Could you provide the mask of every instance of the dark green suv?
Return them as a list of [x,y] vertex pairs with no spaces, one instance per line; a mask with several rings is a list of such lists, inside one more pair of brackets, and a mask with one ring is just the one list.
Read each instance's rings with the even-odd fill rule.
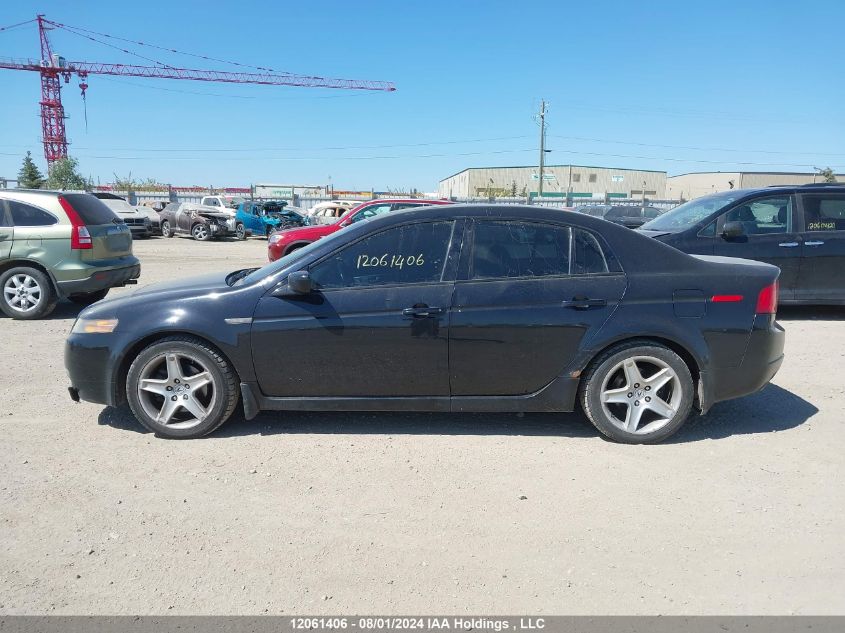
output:
[[105,297],[110,288],[136,282],[140,274],[140,262],[132,254],[132,242],[130,230],[118,216],[95,197],[89,194],[34,190],[0,190],[0,311],[15,319],[35,319],[44,317],[51,312],[60,298],[66,298],[79,304],[88,305]]

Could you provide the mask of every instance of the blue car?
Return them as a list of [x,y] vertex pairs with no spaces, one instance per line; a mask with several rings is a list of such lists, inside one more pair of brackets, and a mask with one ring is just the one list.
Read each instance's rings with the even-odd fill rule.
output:
[[235,230],[237,238],[242,240],[251,235],[268,236],[274,231],[279,229],[303,226],[308,224],[307,217],[291,209],[285,208],[287,203],[274,201],[264,202],[245,201],[238,206],[235,221]]

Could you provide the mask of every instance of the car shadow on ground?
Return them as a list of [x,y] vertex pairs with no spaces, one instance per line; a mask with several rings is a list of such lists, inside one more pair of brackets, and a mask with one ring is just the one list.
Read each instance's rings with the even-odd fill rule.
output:
[[[522,415],[510,413],[371,413],[349,412],[263,412],[252,420],[245,420],[239,408],[232,417],[210,437],[225,438],[252,435],[304,434],[465,435],[489,435],[575,437],[579,438],[600,437],[598,433],[580,413],[531,413]],[[678,434],[669,439],[667,443],[684,443],[747,434],[762,434],[788,430],[804,423],[818,411],[815,406],[796,395],[775,385],[769,385],[762,392],[738,400],[719,404],[705,417],[693,414]],[[143,433],[147,432],[134,418],[127,405],[116,408],[108,406],[100,412],[98,423],[122,430]]]
[[838,321],[845,320],[845,306],[778,306],[777,320],[790,321],[820,320],[829,321]]
[[[46,317],[40,320],[52,321],[75,320],[80,312],[86,307],[67,300],[61,300],[56,306],[54,310]],[[0,319],[14,320],[0,312]]]

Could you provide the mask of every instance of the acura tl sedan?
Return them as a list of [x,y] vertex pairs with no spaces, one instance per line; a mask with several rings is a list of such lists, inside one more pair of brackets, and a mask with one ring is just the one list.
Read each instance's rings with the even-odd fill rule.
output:
[[[379,216],[312,243],[263,267],[151,286],[84,309],[72,328],[64,353],[72,398],[116,406],[126,401],[141,425],[166,438],[195,438],[211,433],[230,417],[240,402],[247,420],[263,410],[490,412],[569,412],[580,406],[601,434],[623,443],[660,442],[679,429],[694,407],[703,414],[716,402],[749,394],[766,386],[783,360],[784,332],[775,321],[779,270],[774,266],[746,260],[689,255],[618,225],[577,213],[534,207],[478,205],[433,205]],[[343,369],[343,381],[324,381],[327,366]],[[279,358],[296,358],[295,369]]]

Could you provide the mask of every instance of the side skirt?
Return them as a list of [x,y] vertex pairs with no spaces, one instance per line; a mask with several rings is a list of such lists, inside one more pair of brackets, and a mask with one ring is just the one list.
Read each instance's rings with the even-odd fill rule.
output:
[[273,397],[263,395],[255,383],[240,383],[245,418],[252,419],[260,410],[289,411],[370,411],[445,412],[570,412],[574,410],[579,380],[569,377],[559,377],[542,389],[532,394],[515,396],[403,397]]

